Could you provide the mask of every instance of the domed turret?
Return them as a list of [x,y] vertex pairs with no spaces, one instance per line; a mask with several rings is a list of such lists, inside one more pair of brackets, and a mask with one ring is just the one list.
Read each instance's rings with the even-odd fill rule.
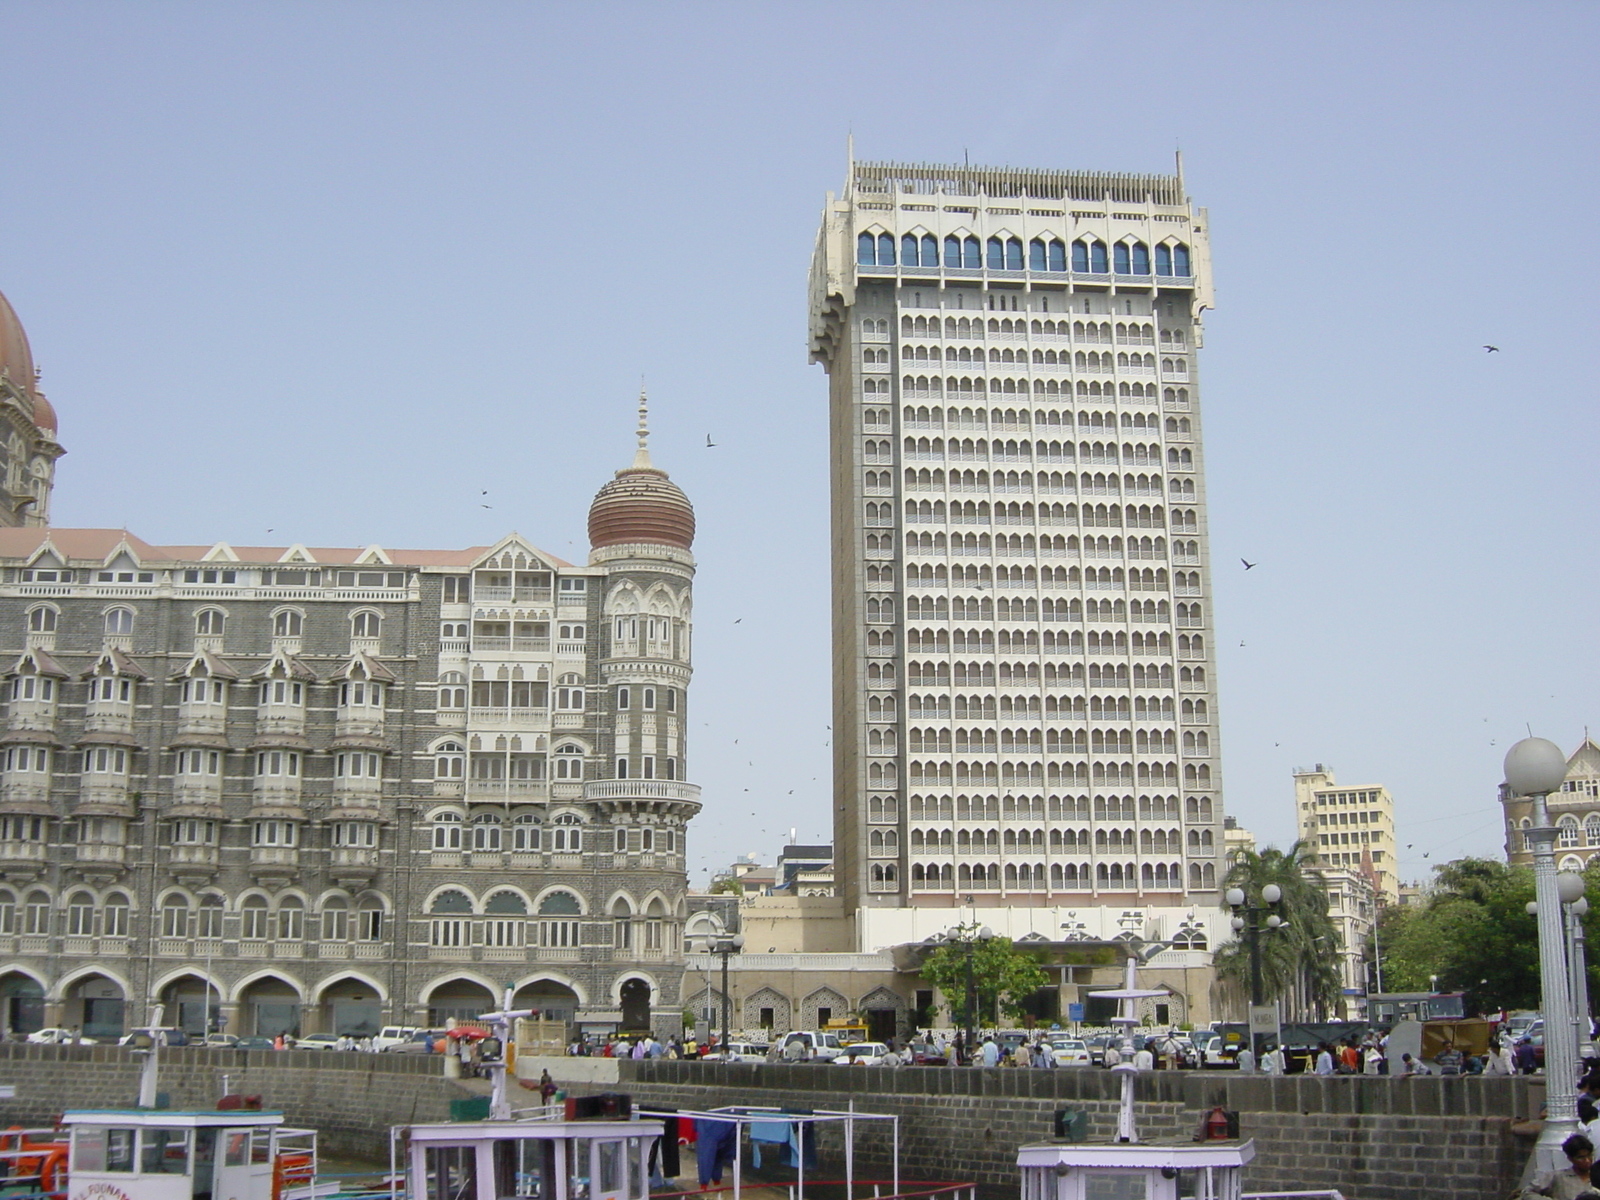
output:
[[696,528],[692,505],[681,489],[663,471],[652,466],[647,447],[648,432],[646,398],[641,391],[639,412],[638,447],[633,465],[621,471],[597,493],[589,511],[588,528],[592,549],[621,544],[646,543],[669,545],[686,551],[691,549]]
[[28,340],[16,313],[4,295],[0,293],[0,373],[9,377],[13,384],[23,391],[32,392],[35,379],[35,369]]

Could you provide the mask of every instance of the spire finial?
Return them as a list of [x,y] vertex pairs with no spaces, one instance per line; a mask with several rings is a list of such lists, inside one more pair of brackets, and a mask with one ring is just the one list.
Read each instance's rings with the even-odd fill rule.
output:
[[642,376],[638,405],[637,448],[633,468],[648,468],[652,466],[647,445],[649,435],[648,422],[648,400]]

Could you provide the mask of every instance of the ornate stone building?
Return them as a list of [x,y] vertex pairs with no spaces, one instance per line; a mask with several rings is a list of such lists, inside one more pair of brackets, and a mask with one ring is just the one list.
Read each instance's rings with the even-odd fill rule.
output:
[[694,518],[686,497],[648,458],[642,399],[637,457],[592,502],[588,565],[568,564],[513,533],[494,545],[455,550],[151,544],[122,530],[41,528],[55,453],[53,430],[16,427],[50,412],[32,385],[26,340],[8,307],[0,311],[0,382],[14,447],[30,438],[35,498],[0,535],[0,697],[0,1014],[6,1033],[63,1023],[105,1038],[146,1020],[149,1004],[164,1003],[168,1023],[240,1033],[368,1032],[387,1022],[430,1024],[483,1011],[511,984],[519,1003],[591,1028],[676,1027],[682,997],[686,825],[699,809],[697,786],[685,781]]

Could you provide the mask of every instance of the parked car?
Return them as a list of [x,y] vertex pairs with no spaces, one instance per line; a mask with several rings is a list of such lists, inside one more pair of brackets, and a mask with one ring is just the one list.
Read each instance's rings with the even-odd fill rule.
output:
[[390,1053],[415,1054],[430,1054],[435,1052],[436,1044],[445,1037],[445,1030],[415,1030],[406,1042],[387,1047],[385,1052]]
[[254,1036],[246,1036],[236,1039],[233,1048],[240,1050],[272,1050],[276,1048],[273,1038]]
[[313,1050],[332,1050],[337,1048],[340,1036],[332,1033],[313,1033],[297,1039],[294,1048]]
[[237,1035],[222,1033],[210,1033],[205,1036],[203,1045],[209,1048],[235,1048],[241,1039]]
[[1083,1039],[1067,1038],[1054,1038],[1048,1044],[1058,1066],[1093,1066],[1093,1061],[1089,1047]]
[[723,1061],[736,1062],[765,1062],[771,1048],[768,1043],[730,1041],[724,1054],[718,1055]]
[[836,1065],[855,1065],[874,1066],[881,1065],[884,1057],[889,1053],[889,1046],[880,1042],[863,1042],[848,1045],[842,1048],[842,1052],[831,1061]]
[[27,1034],[26,1041],[35,1044],[52,1044],[56,1045],[71,1044],[91,1045],[96,1044],[96,1039],[82,1036],[75,1030],[57,1027],[48,1027]]
[[798,1041],[802,1047],[800,1061],[819,1062],[828,1063],[833,1061],[840,1053],[842,1048],[836,1034],[832,1032],[802,1031],[792,1031],[784,1036],[782,1058],[786,1061],[790,1059],[790,1047]]
[[389,1050],[404,1044],[412,1039],[413,1035],[419,1032],[416,1027],[398,1026],[384,1026],[372,1039],[372,1050],[379,1052]]
[[174,1027],[146,1027],[132,1030],[118,1041],[118,1045],[125,1046],[133,1045],[136,1039],[150,1038],[164,1047],[179,1047],[191,1045],[191,1038],[184,1030]]
[[1090,1054],[1092,1066],[1105,1067],[1105,1049],[1113,1040],[1113,1034],[1097,1034],[1085,1039]]
[[933,1042],[922,1040],[914,1040],[908,1044],[906,1054],[911,1065],[934,1066],[949,1066],[949,1056]]

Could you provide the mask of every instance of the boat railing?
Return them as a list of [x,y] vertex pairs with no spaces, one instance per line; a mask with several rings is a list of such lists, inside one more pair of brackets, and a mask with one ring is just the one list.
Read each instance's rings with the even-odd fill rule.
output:
[[[0,1173],[7,1188],[7,1200],[21,1200],[25,1196],[64,1196],[67,1175],[69,1144],[64,1131],[53,1127],[28,1129],[11,1128],[0,1131]],[[16,1185],[37,1182],[37,1192],[24,1192],[9,1190]]]
[[1345,1200],[1343,1194],[1335,1189],[1317,1190],[1256,1192],[1243,1193],[1240,1200]]
[[[976,1183],[926,1183],[907,1191],[894,1191],[894,1181],[856,1179],[854,1183],[855,1192],[848,1200],[865,1200],[869,1187],[871,1200],[927,1200],[936,1196],[947,1200],[976,1200],[977,1188]],[[723,1193],[732,1193],[736,1190],[732,1184],[677,1192],[651,1191],[651,1200],[688,1200],[693,1197],[705,1197]],[[795,1183],[779,1184],[764,1181],[755,1185],[768,1190],[786,1186],[790,1200],[796,1200],[798,1190]],[[847,1188],[847,1180],[808,1180],[807,1187]],[[1304,1193],[1308,1196],[1322,1193]]]

